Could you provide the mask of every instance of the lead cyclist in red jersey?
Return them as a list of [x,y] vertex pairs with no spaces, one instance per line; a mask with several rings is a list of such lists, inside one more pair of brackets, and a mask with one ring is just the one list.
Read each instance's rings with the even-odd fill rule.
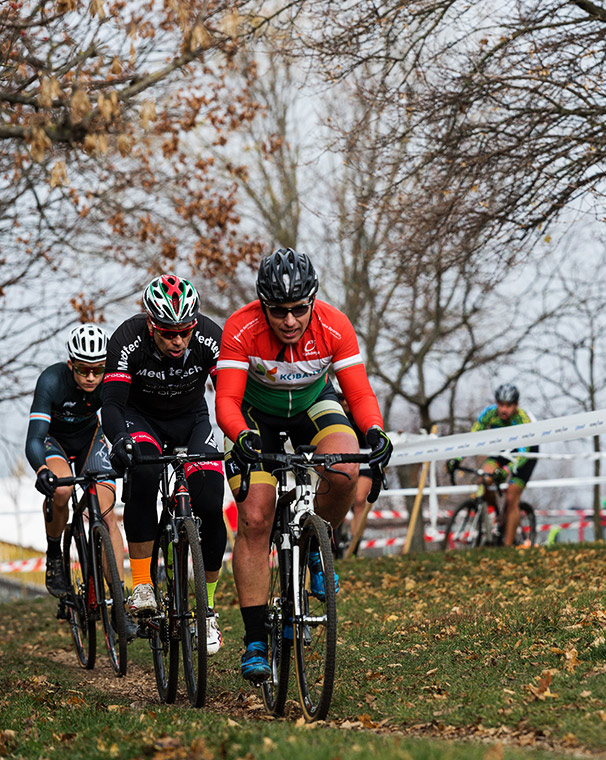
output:
[[[238,528],[234,547],[233,568],[245,630],[246,651],[242,658],[242,676],[256,683],[270,676],[264,615],[269,583],[268,544],[274,513],[276,479],[261,463],[261,450],[277,452],[280,431],[287,432],[295,449],[300,444],[315,444],[317,453],[358,453],[358,441],[327,374],[332,365],[359,428],[364,431],[371,454],[370,464],[386,466],[393,448],[383,429],[383,421],[375,395],[370,387],[353,327],[343,312],[316,298],[319,280],[308,256],[290,249],[278,249],[261,262],[257,282],[258,298],[233,314],[225,323],[219,356],[216,404],[218,425],[233,443],[226,456],[227,477],[234,493],[239,492],[242,471],[250,469],[250,490],[238,507]],[[349,478],[327,473],[316,499],[316,511],[335,528],[341,523],[352,502],[358,473],[358,465],[339,465]],[[312,593],[324,595],[324,580],[321,569],[313,567]]]

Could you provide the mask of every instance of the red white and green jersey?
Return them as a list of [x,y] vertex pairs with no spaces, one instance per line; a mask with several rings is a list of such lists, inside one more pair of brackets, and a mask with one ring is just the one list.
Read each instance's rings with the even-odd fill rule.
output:
[[297,344],[284,344],[277,337],[267,322],[259,301],[254,301],[235,312],[227,321],[224,328],[217,368],[218,373],[216,402],[218,423],[229,438],[235,440],[240,432],[248,427],[241,413],[242,401],[268,414],[289,418],[309,408],[328,382],[327,372],[332,365],[359,428],[364,432],[372,425],[384,426],[376,398],[370,386],[353,327],[347,317],[337,309],[322,301],[315,300],[309,325]]

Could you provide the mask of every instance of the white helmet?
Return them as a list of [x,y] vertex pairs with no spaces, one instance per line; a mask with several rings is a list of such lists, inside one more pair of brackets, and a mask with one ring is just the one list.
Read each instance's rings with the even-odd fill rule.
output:
[[107,332],[94,323],[87,323],[79,325],[72,330],[66,342],[66,346],[70,360],[81,361],[91,363],[105,361],[107,350],[108,336]]

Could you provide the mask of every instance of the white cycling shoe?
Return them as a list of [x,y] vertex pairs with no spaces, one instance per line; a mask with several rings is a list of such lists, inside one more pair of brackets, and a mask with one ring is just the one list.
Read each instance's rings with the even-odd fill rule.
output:
[[218,623],[218,614],[210,609],[207,611],[206,624],[207,648],[207,655],[212,656],[218,652],[222,645],[223,641],[222,635]]
[[153,586],[150,584],[139,584],[133,589],[133,593],[129,598],[127,603],[130,611],[135,614],[151,611],[157,611],[157,606]]

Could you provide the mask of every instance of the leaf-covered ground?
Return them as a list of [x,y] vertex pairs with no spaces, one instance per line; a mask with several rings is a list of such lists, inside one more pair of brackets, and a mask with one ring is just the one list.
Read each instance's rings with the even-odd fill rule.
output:
[[148,643],[139,640],[131,646],[127,678],[117,680],[109,670],[100,633],[98,663],[92,672],[78,667],[66,623],[55,621],[52,599],[1,605],[0,624],[3,655],[0,661],[0,757],[60,758],[67,748],[72,757],[224,758],[231,760],[284,756],[309,759],[309,742],[314,744],[314,760],[375,756],[390,758],[515,758],[532,756],[535,748],[549,756],[606,757],[606,612],[603,573],[606,562],[606,546],[597,544],[515,551],[493,549],[412,557],[362,558],[340,563],[338,680],[328,723],[305,730],[293,683],[286,719],[274,720],[264,714],[257,692],[248,688],[238,675],[242,628],[230,575],[225,574],[217,597],[226,644],[211,664],[208,706],[203,712],[190,709],[182,692],[175,706],[159,705]]

